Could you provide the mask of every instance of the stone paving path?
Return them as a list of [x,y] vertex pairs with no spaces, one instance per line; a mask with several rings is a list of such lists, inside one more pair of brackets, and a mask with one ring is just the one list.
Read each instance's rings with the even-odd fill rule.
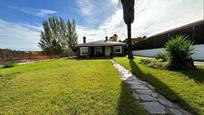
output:
[[174,115],[191,115],[190,113],[182,109],[182,108],[168,100],[163,96],[156,92],[154,87],[148,83],[139,79],[134,75],[129,72],[129,71],[119,64],[112,60],[111,60],[113,65],[120,73],[120,77],[123,81],[129,85],[133,92],[134,97],[139,100],[139,104],[149,113],[152,114],[165,115],[163,114]]

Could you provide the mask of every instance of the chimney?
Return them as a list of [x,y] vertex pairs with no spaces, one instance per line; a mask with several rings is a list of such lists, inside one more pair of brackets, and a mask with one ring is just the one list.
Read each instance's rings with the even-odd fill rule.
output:
[[106,36],[105,39],[105,41],[108,41],[108,36]]
[[83,43],[86,43],[86,37],[84,35],[83,39]]

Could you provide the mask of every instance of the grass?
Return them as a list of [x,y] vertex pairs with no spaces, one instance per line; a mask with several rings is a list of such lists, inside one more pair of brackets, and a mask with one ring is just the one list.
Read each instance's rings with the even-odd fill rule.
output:
[[151,68],[147,66],[140,64],[139,65],[140,60],[145,58],[139,57],[137,57],[133,60],[129,60],[126,58],[115,58],[113,59],[122,65],[126,68],[130,70],[135,74],[139,74],[137,75],[143,80],[147,81],[157,88],[158,91],[165,96],[171,100],[177,103],[183,107],[184,108],[194,113],[195,114],[204,114],[204,66],[199,66],[197,69],[191,70],[176,71],[162,70]]
[[96,60],[88,60],[66,59],[59,59],[50,61],[16,66],[12,68],[0,69],[0,114],[67,114],[141,114],[139,115],[146,114],[143,110],[138,104],[137,100],[133,96],[131,90],[119,79],[118,73],[114,68],[109,60],[98,59]]

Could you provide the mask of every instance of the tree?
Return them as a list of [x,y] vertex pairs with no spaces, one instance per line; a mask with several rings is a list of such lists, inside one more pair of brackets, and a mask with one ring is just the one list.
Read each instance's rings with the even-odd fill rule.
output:
[[78,38],[77,32],[76,31],[75,22],[73,19],[72,21],[68,21],[67,24],[68,29],[67,27],[68,31],[67,29],[67,35],[66,39],[69,47],[72,51],[76,51],[77,44]]
[[123,18],[127,26],[128,36],[128,57],[129,59],[133,59],[132,48],[131,33],[131,24],[133,23],[134,19],[134,6],[135,0],[121,0],[121,1],[123,8]]
[[115,34],[113,36],[109,38],[109,41],[117,41],[118,40],[118,36],[119,35]]
[[62,29],[61,27],[63,23],[63,20],[61,19],[59,19],[55,17],[50,17],[48,20],[43,22],[43,31],[41,31],[41,38],[39,44],[39,45],[43,51],[47,54],[52,55],[60,55],[63,49],[63,45],[64,47],[62,40],[63,42],[63,38]]
[[45,21],[43,23],[43,31],[41,31],[41,38],[39,43],[39,47],[41,47],[41,48],[46,54],[51,55],[58,55],[58,56],[62,55],[64,51],[67,51],[67,49],[71,48],[73,52],[75,48],[76,48],[78,36],[77,35],[75,27],[75,23],[73,19],[73,21],[69,21],[69,19],[66,23],[63,19],[54,17],[47,18],[49,19]]

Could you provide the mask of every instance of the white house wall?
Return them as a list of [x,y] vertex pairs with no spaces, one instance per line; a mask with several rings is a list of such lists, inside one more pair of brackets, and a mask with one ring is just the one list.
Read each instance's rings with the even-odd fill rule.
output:
[[[158,49],[153,49],[143,50],[139,50],[133,51],[133,55],[138,56],[154,57],[160,52],[164,50],[164,48],[156,48]],[[203,44],[201,45],[195,45],[195,53],[192,57],[193,59],[198,60],[204,60],[204,45]]]

